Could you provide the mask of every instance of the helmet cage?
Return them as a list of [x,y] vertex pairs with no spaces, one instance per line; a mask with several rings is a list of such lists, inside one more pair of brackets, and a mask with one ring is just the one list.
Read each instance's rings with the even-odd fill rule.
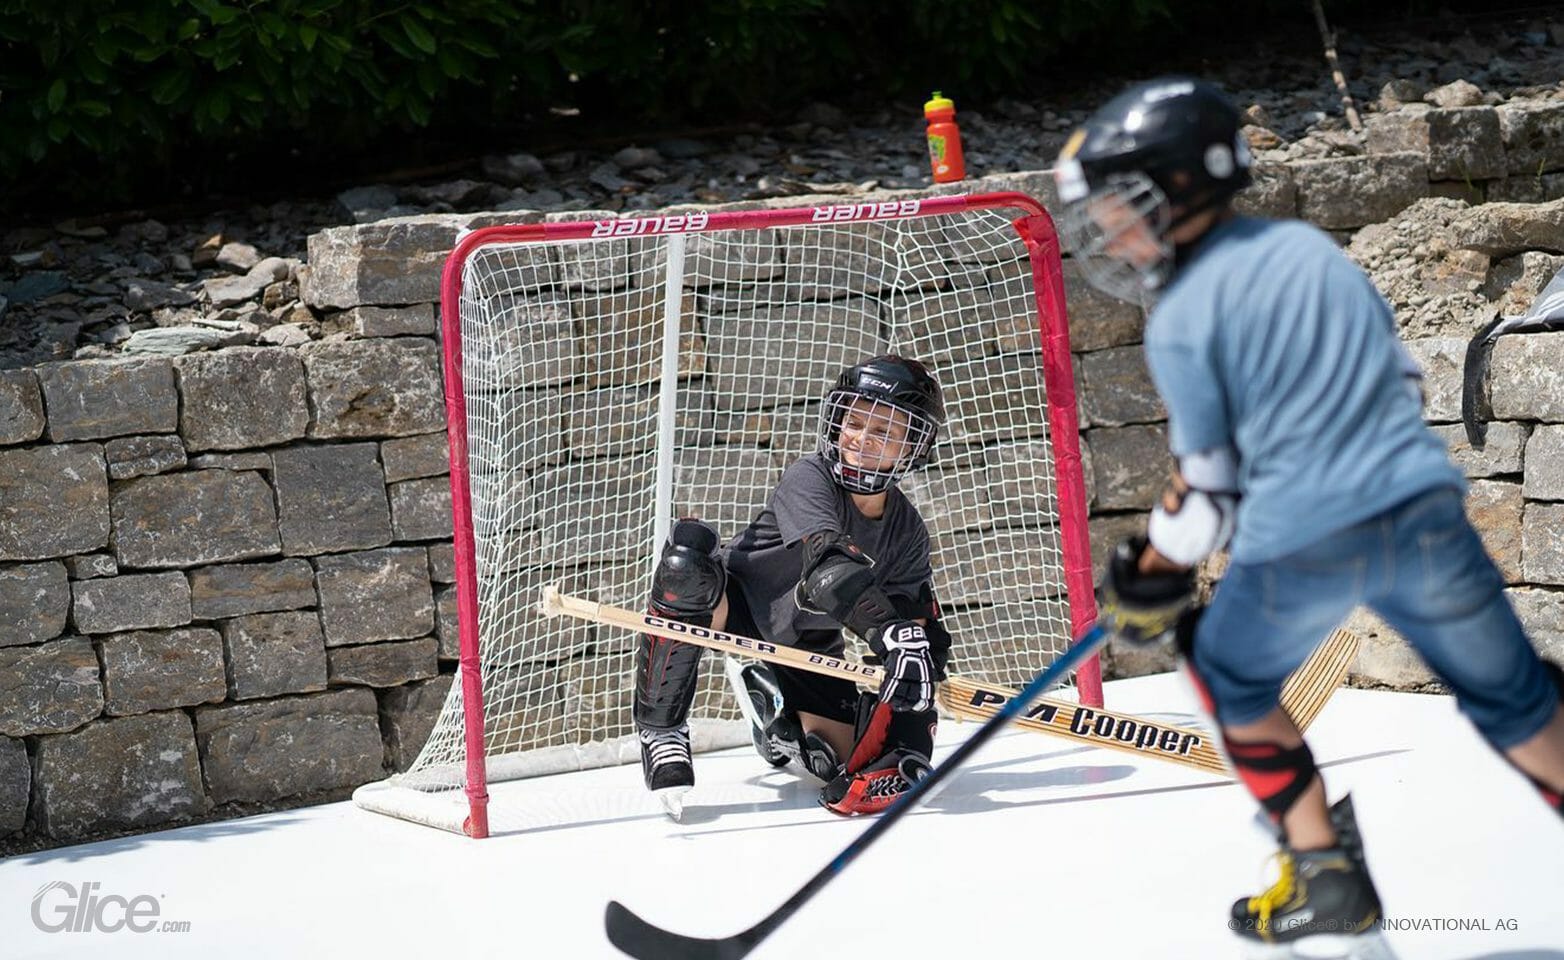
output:
[[[938,434],[938,424],[923,411],[892,402],[867,391],[839,387],[828,394],[822,407],[816,451],[829,463],[836,482],[851,493],[872,494],[883,492],[909,473],[926,465]],[[843,427],[851,413],[859,429],[853,429],[850,449],[843,450]]]
[[1060,240],[1076,261],[1090,284],[1121,300],[1145,305],[1170,279],[1175,265],[1175,246],[1167,235],[1173,224],[1172,207],[1164,190],[1144,171],[1110,173],[1088,194],[1064,205],[1058,221]]

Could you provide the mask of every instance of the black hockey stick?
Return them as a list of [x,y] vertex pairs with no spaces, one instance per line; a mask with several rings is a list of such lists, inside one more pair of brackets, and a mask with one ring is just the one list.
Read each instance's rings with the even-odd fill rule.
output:
[[1102,627],[1094,625],[1070,648],[975,731],[951,756],[916,783],[851,843],[778,908],[751,928],[730,937],[714,939],[691,937],[673,933],[650,924],[618,902],[612,900],[605,909],[605,925],[608,938],[619,950],[639,960],[740,960],[800,908],[927,795],[932,788],[967,761],[973,753],[1041,695],[1060,682],[1109,638]]

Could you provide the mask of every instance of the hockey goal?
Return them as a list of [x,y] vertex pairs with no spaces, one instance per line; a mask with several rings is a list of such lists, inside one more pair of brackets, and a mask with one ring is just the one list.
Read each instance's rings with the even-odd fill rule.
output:
[[[1038,202],[1017,192],[726,212],[669,212],[656,216],[486,228],[464,235],[444,266],[442,306],[460,641],[459,675],[426,744],[408,772],[357,791],[360,806],[476,836],[488,834],[488,782],[636,760],[631,722],[633,634],[535,612],[544,586],[623,607],[642,609],[656,552],[673,517],[702,516],[729,538],[756,513],[789,462],[815,449],[819,402],[843,367],[891,351],[923,359],[943,385],[948,421],[930,468],[902,483],[931,529],[936,592],[955,640],[951,672],[1019,687],[1042,669],[1095,617],[1076,409],[1058,247],[1052,222]],[[747,743],[747,734],[710,656],[691,713],[696,749]],[[1095,659],[1075,677],[1081,700],[1101,705]]]

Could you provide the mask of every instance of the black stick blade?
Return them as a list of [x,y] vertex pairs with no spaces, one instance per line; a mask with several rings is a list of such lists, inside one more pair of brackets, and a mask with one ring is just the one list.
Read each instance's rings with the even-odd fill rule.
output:
[[610,901],[605,910],[605,928],[609,940],[621,951],[637,960],[737,960],[747,955],[760,939],[753,929],[728,938],[711,939],[683,936],[652,925],[616,901]]

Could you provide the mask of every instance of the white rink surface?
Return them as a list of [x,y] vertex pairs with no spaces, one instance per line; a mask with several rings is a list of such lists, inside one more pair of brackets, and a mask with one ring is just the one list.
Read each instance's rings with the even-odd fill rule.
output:
[[[816,806],[816,789],[765,767],[746,749],[697,757],[697,779],[682,825],[667,820],[640,788],[638,767],[621,767],[496,786],[495,808],[530,811],[502,834],[481,843],[336,803],[0,860],[0,957],[434,957],[587,958],[619,956],[602,933],[603,904],[615,897],[655,923],[700,936],[728,936],[758,921],[861,832],[867,822],[842,820]],[[1241,788],[1192,771],[1013,730],[998,737],[924,807],[905,818],[753,953],[754,958],[1221,957],[1239,955],[1224,923],[1231,898],[1258,891],[1270,841],[1252,825],[1253,803]],[[1485,924],[1487,930],[1392,929],[1387,936],[1403,960],[1564,960],[1564,831],[1518,776],[1485,749],[1447,698],[1340,690],[1310,732],[1333,798],[1352,788],[1370,859],[1390,918],[1407,925]],[[30,919],[33,895],[50,881],[97,882],[101,894],[158,895],[162,919],[190,921],[188,933],[43,933]],[[1170,675],[1108,684],[1108,703],[1117,708],[1190,721],[1190,699],[1181,681]],[[940,759],[976,725],[946,722]]]

